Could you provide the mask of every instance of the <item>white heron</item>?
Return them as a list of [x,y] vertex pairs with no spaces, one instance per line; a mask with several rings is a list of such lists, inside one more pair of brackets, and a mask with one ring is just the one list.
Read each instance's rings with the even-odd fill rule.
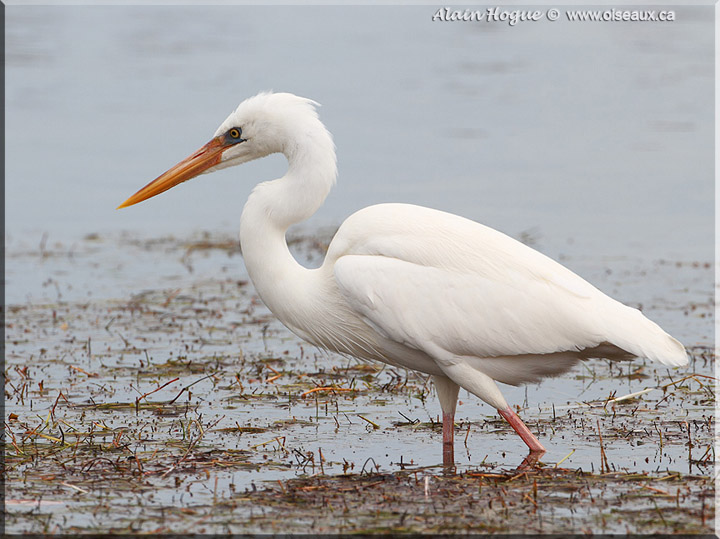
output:
[[120,207],[136,204],[200,174],[281,152],[288,160],[288,171],[282,178],[257,184],[248,199],[241,215],[240,238],[246,268],[260,298],[284,325],[309,343],[342,354],[403,367],[432,376],[443,414],[443,463],[453,464],[453,425],[458,393],[460,386],[497,409],[528,446],[531,455],[540,455],[546,450],[504,399],[496,382],[517,385],[564,373],[580,360],[591,358],[625,359],[639,355],[672,366],[688,364],[684,346],[635,309],[614,300],[554,260],[497,231],[462,217],[415,205],[391,203],[371,206],[354,213],[339,228],[319,269],[306,269],[290,254],[285,237],[289,227],[312,216],[324,202],[338,175],[333,138],[316,114],[317,102],[287,93],[261,93],[242,102],[219,127],[211,141],[130,197]]

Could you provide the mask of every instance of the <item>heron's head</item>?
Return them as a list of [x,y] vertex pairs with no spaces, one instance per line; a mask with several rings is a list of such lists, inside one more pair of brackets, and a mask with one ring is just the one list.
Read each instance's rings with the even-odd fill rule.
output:
[[332,139],[318,118],[315,108],[318,104],[314,101],[287,93],[261,93],[242,102],[218,128],[213,138],[201,148],[141,189],[125,201],[119,208],[130,206],[161,193],[200,174],[243,163],[275,153],[284,153],[290,160],[301,145],[300,141],[332,145]]

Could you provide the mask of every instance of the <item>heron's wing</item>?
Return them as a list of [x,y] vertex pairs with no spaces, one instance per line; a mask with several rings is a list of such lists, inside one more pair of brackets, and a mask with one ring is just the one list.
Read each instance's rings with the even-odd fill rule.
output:
[[335,263],[335,277],[341,291],[349,305],[383,336],[411,347],[422,350],[434,357],[442,356],[491,357],[530,354],[543,354],[594,347],[603,342],[603,335],[586,322],[594,309],[591,298],[579,296],[553,284],[517,274],[498,280],[476,274],[422,265],[390,257],[366,255],[346,255]]
[[330,246],[326,263],[332,264],[337,283],[348,304],[382,335],[432,355],[491,357],[548,354],[594,348],[606,342],[632,354],[645,356],[670,365],[686,364],[687,360],[683,346],[638,311],[610,298],[562,265],[500,232],[454,215],[412,205],[388,204],[369,207],[351,216],[343,225]]

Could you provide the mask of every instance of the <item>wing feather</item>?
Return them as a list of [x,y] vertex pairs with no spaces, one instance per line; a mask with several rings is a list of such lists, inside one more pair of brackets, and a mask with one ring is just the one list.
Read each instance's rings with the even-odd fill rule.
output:
[[375,255],[345,255],[335,263],[335,276],[340,289],[349,305],[382,335],[402,344],[430,353],[437,347],[454,356],[491,357],[525,354],[545,354],[597,346],[602,340],[602,335],[586,322],[593,305],[591,299],[577,296],[547,281],[531,280],[521,283],[511,280],[499,281],[480,275],[443,268],[425,266],[398,259]]
[[348,305],[380,334],[435,357],[438,347],[449,355],[479,358],[550,354],[591,349],[608,342],[631,354],[643,355],[670,365],[682,365],[688,361],[683,346],[639,312],[612,299],[559,263],[498,231],[462,217],[427,208],[404,204],[383,204],[365,208],[345,221],[329,248],[326,264],[332,265],[337,284]]

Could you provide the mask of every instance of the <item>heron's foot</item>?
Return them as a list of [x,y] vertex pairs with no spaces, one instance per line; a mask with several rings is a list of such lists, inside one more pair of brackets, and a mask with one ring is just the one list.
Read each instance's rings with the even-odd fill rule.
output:
[[526,471],[536,469],[540,458],[546,452],[543,450],[541,451],[530,451],[520,464],[517,469],[518,472]]

